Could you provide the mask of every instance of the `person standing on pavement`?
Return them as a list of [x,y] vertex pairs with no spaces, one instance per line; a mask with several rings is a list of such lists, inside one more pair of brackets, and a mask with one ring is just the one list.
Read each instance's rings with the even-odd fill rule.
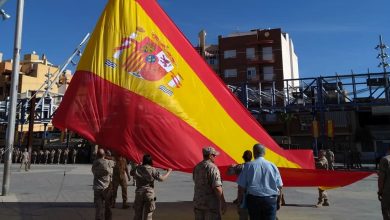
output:
[[[239,176],[244,167],[244,165],[252,160],[252,153],[250,150],[246,150],[243,154],[242,158],[244,159],[244,163],[240,164],[235,164],[229,167],[228,171],[228,175],[235,175]],[[235,203],[237,205],[237,209],[239,217],[239,220],[248,220],[249,217],[248,210],[244,201],[241,202],[243,203],[237,203],[238,199],[232,202]]]
[[28,153],[27,148],[25,148],[23,153],[21,155],[22,160],[21,162],[20,169],[22,169],[22,166],[25,165],[25,171],[28,171],[29,164],[30,160],[29,151]]
[[246,195],[246,201],[250,218],[250,220],[257,220],[261,219],[274,220],[276,219],[277,203],[283,184],[278,168],[271,162],[265,159],[264,158],[266,151],[265,147],[260,144],[255,144],[253,147],[253,152],[255,160],[246,163],[237,181],[239,188],[239,194],[238,199],[240,204],[244,199],[244,195]]
[[92,166],[92,172],[94,176],[93,184],[94,196],[94,200],[96,211],[95,216],[95,220],[111,220],[112,218],[111,204],[112,200],[112,185],[111,181],[112,181],[113,168],[115,164],[114,160],[109,160],[105,158],[105,150],[100,148],[97,153],[97,157]]
[[37,151],[35,149],[32,153],[32,163],[35,164],[36,164],[37,159],[38,155]]
[[211,146],[202,148],[203,160],[197,164],[193,170],[193,180],[195,184],[194,189],[194,206],[195,220],[220,220],[225,212],[226,210],[226,204],[223,192],[222,183],[220,172],[218,168],[215,164],[215,157],[220,154]]
[[55,154],[56,152],[53,148],[50,153],[50,164],[53,164],[54,162]]
[[44,153],[44,164],[46,165],[48,162],[50,152],[51,153],[47,148]]
[[72,151],[72,157],[71,155],[72,159],[72,163],[75,164],[76,163],[77,153],[77,149],[74,148]]
[[115,208],[116,199],[117,195],[117,191],[120,184],[121,187],[123,204],[122,203],[122,208],[125,209],[129,208],[129,206],[127,203],[127,180],[130,181],[130,175],[129,171],[127,167],[127,161],[124,157],[117,154],[114,154],[115,162],[115,166],[113,172],[113,197],[112,208]]
[[62,149],[57,149],[56,155],[57,161],[57,165],[59,165],[61,163]]
[[67,148],[64,150],[63,157],[63,163],[66,165],[68,161],[69,155],[69,148]]
[[387,154],[380,160],[379,167],[379,171],[378,176],[379,174],[378,183],[378,198],[381,203],[381,205],[382,215],[384,220],[390,220],[390,146],[387,151]]
[[334,170],[334,166],[335,158],[334,153],[328,148],[326,151],[326,158],[328,162],[329,168],[329,170]]
[[[326,191],[322,187],[318,187],[319,197],[318,196],[318,201],[316,205],[316,207],[327,206],[329,206],[328,197]],[[326,151],[322,150],[320,150],[318,159],[316,163],[316,167],[317,169],[321,169],[328,170],[328,162],[326,158]]]
[[41,148],[41,150],[39,150],[38,159],[38,164],[40,164],[44,163],[44,152]]
[[161,182],[167,179],[172,171],[173,170],[169,168],[167,172],[162,176],[157,169],[153,167],[153,161],[151,156],[146,153],[143,157],[142,165],[138,166],[130,172],[134,179],[135,177],[136,183],[135,198],[133,206],[135,212],[134,216],[134,220],[152,220],[152,215],[156,208],[155,204],[156,198],[154,190],[154,181],[156,180]]

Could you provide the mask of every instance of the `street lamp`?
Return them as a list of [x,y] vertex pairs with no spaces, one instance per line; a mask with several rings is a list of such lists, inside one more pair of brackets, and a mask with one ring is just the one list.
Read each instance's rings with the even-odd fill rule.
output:
[[6,10],[0,9],[0,15],[1,15],[3,20],[7,20],[8,19],[12,17],[4,11]]
[[[19,75],[20,63],[20,59],[21,41],[23,21],[24,7],[24,0],[18,0],[17,11],[16,23],[15,28],[14,49],[13,60],[13,71],[11,79],[10,94],[10,104],[8,118],[8,123],[5,140],[5,147],[6,145],[4,167],[3,177],[2,194],[3,196],[7,196],[9,190],[10,184],[10,169],[12,162],[12,153],[14,141],[15,132],[16,114],[16,106],[18,90]],[[0,4],[4,3],[4,0],[0,0]]]

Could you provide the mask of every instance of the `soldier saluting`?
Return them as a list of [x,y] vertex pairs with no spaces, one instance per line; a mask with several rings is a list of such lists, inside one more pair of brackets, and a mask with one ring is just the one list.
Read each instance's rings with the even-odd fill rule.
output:
[[131,175],[135,178],[136,183],[135,198],[133,207],[135,212],[134,220],[152,220],[152,216],[154,211],[156,207],[155,202],[156,199],[154,189],[154,182],[155,180],[159,181],[163,181],[167,179],[173,169],[169,168],[167,172],[162,176],[157,169],[153,167],[153,163],[151,155],[145,154],[143,157],[142,165],[137,166],[134,170],[131,171]]

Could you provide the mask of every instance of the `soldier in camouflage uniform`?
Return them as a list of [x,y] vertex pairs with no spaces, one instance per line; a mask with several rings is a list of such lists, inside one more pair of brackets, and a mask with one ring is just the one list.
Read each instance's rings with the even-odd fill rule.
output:
[[194,189],[194,206],[195,220],[220,220],[222,215],[226,210],[226,205],[223,193],[221,176],[218,167],[214,164],[215,158],[219,153],[212,147],[206,147],[202,149],[203,157],[203,161],[196,165],[193,171],[193,180],[195,184]]
[[386,220],[390,220],[390,146],[387,151],[387,154],[380,161],[379,165],[378,192],[378,198],[381,203],[381,207],[383,219]]
[[57,165],[59,165],[61,161],[62,149],[57,149],[56,155],[57,161]]
[[56,153],[54,149],[52,149],[50,153],[50,164],[53,164],[54,163],[55,153]]
[[46,165],[48,161],[50,152],[49,150],[46,150],[44,156],[44,164]]
[[75,164],[76,163],[77,153],[77,149],[74,148],[72,151],[72,163]]
[[64,150],[63,157],[63,163],[66,164],[67,164],[69,156],[69,148],[67,148]]
[[154,189],[154,182],[155,180],[159,181],[163,181],[167,179],[173,169],[169,168],[166,174],[162,175],[153,167],[152,157],[147,154],[143,156],[143,160],[142,165],[138,166],[130,172],[134,179],[135,177],[136,183],[135,198],[133,206],[135,213],[134,220],[152,220],[152,216],[154,211],[156,207],[155,202],[156,199]]
[[28,153],[27,148],[25,148],[23,153],[21,155],[22,161],[20,167],[21,170],[22,168],[22,166],[25,165],[25,171],[28,171],[29,167],[28,169],[30,161],[29,151]]
[[[326,151],[322,150],[320,150],[318,159],[316,163],[316,167],[317,169],[321,169],[328,170],[328,162],[326,158]],[[327,194],[325,190],[321,187],[318,188],[319,194],[318,201],[316,207],[327,206],[329,206]]]
[[335,158],[334,153],[328,148],[326,151],[326,158],[328,162],[329,170],[334,170],[334,166]]
[[38,156],[38,164],[40,164],[44,163],[44,154],[43,150],[40,150]]
[[34,150],[32,153],[32,163],[35,164],[36,164],[37,159],[38,155],[37,151]]
[[1,164],[4,158],[4,152],[5,152],[4,148],[0,148],[0,162]]
[[105,159],[105,152],[103,149],[99,149],[97,153],[97,159],[93,162],[92,171],[94,178],[93,184],[94,196],[94,201],[96,209],[95,220],[111,220],[112,218],[111,204],[112,200],[112,177],[113,169],[115,162],[111,160]]
[[130,206],[127,203],[127,180],[130,181],[130,175],[127,167],[127,163],[126,159],[122,156],[115,154],[115,166],[113,172],[113,198],[112,207],[115,208],[118,186],[120,185],[121,187],[123,203],[122,208],[126,209]]

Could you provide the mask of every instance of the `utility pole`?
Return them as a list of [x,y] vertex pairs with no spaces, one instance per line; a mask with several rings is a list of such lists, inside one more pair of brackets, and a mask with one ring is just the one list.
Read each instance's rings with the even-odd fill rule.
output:
[[17,97],[18,93],[18,88],[20,63],[20,59],[21,41],[23,21],[24,7],[24,0],[18,0],[17,9],[17,15],[15,29],[14,47],[13,66],[13,71],[11,79],[10,94],[10,107],[8,117],[8,123],[5,140],[5,147],[6,145],[5,153],[5,157],[3,177],[2,194],[4,196],[8,195],[10,184],[10,169],[12,162],[12,155],[14,140],[15,132],[16,110]]
[[380,64],[377,66],[380,67],[382,66],[384,75],[385,85],[385,99],[388,104],[389,100],[389,82],[388,78],[387,69],[389,66],[389,62],[388,64],[387,60],[389,57],[389,55],[387,55],[386,51],[389,47],[383,43],[382,36],[382,35],[379,36],[379,40],[380,44],[376,46],[375,50],[376,49],[379,50],[379,54],[378,54],[377,58],[381,60]]

